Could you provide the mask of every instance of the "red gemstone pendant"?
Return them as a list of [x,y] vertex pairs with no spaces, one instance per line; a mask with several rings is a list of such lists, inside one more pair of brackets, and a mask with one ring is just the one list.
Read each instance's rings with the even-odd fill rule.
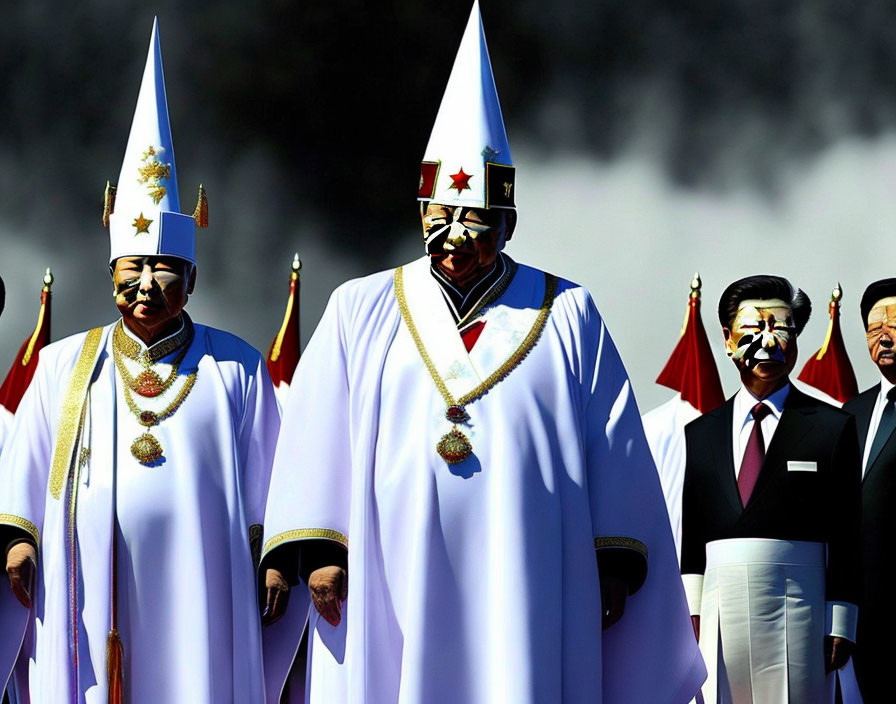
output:
[[135,392],[142,396],[150,398],[158,396],[164,391],[160,377],[152,371],[146,370],[139,375],[136,380],[136,387]]
[[468,421],[470,418],[462,406],[452,405],[448,407],[446,414],[446,419],[454,423],[462,423]]

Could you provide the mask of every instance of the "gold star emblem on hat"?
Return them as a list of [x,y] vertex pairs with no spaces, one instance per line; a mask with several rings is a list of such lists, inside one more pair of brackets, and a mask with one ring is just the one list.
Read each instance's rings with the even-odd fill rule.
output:
[[133,221],[132,225],[136,228],[135,235],[142,233],[148,233],[148,229],[153,220],[145,218],[142,211],[139,216]]

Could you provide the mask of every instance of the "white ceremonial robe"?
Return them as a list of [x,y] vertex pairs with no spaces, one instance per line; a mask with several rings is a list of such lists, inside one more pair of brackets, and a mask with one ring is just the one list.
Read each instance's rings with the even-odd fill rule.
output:
[[642,417],[646,438],[656,465],[665,499],[677,554],[680,560],[681,546],[681,530],[682,496],[686,462],[686,449],[684,426],[699,416],[700,412],[677,394],[671,400],[646,413]]
[[[26,660],[25,677],[15,679],[20,696],[29,686],[31,704],[104,704],[107,700],[105,651],[110,622],[110,555],[112,535],[111,480],[114,466],[117,480],[119,626],[125,653],[125,701],[131,704],[170,702],[255,704],[264,700],[256,581],[247,537],[250,524],[262,524],[270,469],[280,416],[262,356],[242,340],[219,330],[196,324],[194,339],[180,366],[180,375],[198,371],[194,387],[175,414],[150,430],[164,448],[164,460],[159,466],[142,466],[130,455],[131,442],[144,431],[124,402],[112,357],[111,326],[106,326],[89,394],[80,446],[91,450],[76,479],[70,472],[58,500],[47,487],[53,449],[61,421],[60,407],[86,334],[80,333],[42,349],[38,371],[19,408],[0,462],[0,523],[22,526],[22,519],[40,533],[36,593],[20,662]],[[4,623],[21,618],[24,611],[1,584]],[[11,663],[0,662],[5,677]],[[68,523],[75,516],[74,538]]]
[[[562,279],[543,334],[519,366],[466,409],[471,420],[458,428],[471,440],[474,456],[450,466],[435,452],[438,441],[453,426],[445,417],[446,407],[401,317],[390,271],[345,284],[336,291],[299,364],[285,411],[267,509],[265,554],[287,541],[325,537],[348,546],[348,597],[339,628],[332,628],[312,610],[307,699],[310,703],[444,704],[662,704],[689,701],[706,675],[690,625],[662,495],[627,374],[588,292]],[[485,328],[468,355],[425,258],[403,268],[407,302],[428,353],[456,399],[503,365],[531,329],[546,292],[543,272],[521,265],[506,292],[484,315]],[[604,535],[634,538],[648,547],[649,570],[644,586],[627,600],[623,619],[602,633],[601,600],[593,540]]]

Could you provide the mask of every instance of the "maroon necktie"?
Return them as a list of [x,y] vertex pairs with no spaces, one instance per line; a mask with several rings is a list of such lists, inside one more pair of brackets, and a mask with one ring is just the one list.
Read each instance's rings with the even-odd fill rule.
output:
[[754,488],[765,459],[765,444],[761,428],[761,420],[771,412],[770,408],[761,402],[752,407],[751,414],[754,420],[754,424],[746,446],[737,481],[741,501],[743,506],[747,504]]

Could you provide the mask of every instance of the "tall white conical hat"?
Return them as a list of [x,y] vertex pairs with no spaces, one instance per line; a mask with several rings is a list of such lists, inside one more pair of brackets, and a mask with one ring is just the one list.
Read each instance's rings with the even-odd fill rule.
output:
[[435,202],[448,205],[481,208],[515,208],[515,174],[479,11],[479,1],[475,0],[421,165],[418,200]]
[[146,64],[117,188],[107,185],[103,221],[109,227],[111,244],[110,263],[119,257],[163,255],[179,257],[195,264],[195,225],[205,226],[207,219],[207,206],[202,186],[195,215],[185,215],[180,212],[175,163],[166,99],[157,18],[154,22]]

